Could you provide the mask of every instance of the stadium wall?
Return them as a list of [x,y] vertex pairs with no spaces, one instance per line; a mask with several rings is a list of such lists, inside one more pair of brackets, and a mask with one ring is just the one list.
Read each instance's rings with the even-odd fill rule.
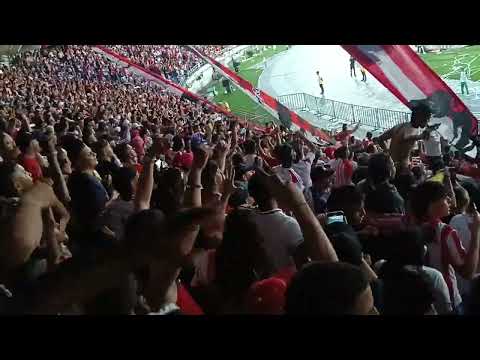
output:
[[[212,81],[213,71],[213,67],[209,64],[205,64],[196,71],[186,80],[185,85],[191,92],[197,93],[208,85]],[[248,50],[255,45],[241,45],[228,50],[223,54],[219,57],[215,59],[224,65],[228,65],[232,60],[232,58],[238,59]]]

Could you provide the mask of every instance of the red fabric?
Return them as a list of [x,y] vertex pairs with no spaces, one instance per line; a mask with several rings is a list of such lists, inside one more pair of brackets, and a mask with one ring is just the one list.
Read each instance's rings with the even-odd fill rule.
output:
[[324,150],[325,155],[330,159],[334,159],[334,155],[336,148],[332,146],[330,147],[326,147]]
[[32,175],[33,181],[35,181],[43,177],[42,169],[41,168],[36,158],[32,157],[28,157],[22,156],[20,164],[24,167],[26,171],[30,173]]
[[439,91],[447,94],[451,97],[450,110],[448,117],[452,118],[455,113],[464,113],[471,118],[470,130],[472,134],[476,134],[478,126],[477,120],[470,111],[455,93],[422,59],[407,45],[343,45],[342,47],[348,52],[393,94],[408,107],[410,100],[419,99],[419,95],[423,95],[426,98]]
[[296,271],[296,267],[291,267],[283,269],[273,276],[269,278],[256,282],[252,285],[247,293],[246,300],[246,306],[248,313],[255,314],[277,315],[284,313],[285,295],[288,285]]
[[480,178],[480,169],[470,164],[465,164],[461,166],[460,173],[466,176],[469,176],[473,178],[478,179]]
[[137,131],[136,135],[131,141],[131,145],[135,151],[140,161],[144,156],[145,154],[144,147],[144,141],[140,136]]
[[139,164],[136,164],[135,167],[137,171],[138,174],[141,174],[143,169],[143,165]]
[[273,114],[277,114],[276,117],[280,120],[280,109],[283,113],[294,124],[312,134],[330,143],[332,142],[329,136],[322,130],[315,127],[310,123],[302,118],[297,114],[289,109],[265,92],[255,87],[249,82],[216,60],[202,53],[197,49],[192,46],[188,46],[192,51],[209,63],[228,79],[238,86],[240,90],[250,97],[266,110]]
[[348,130],[346,131],[342,131],[336,135],[335,134],[335,139],[340,142],[342,142],[349,139],[352,133],[352,132]]
[[177,305],[180,309],[182,314],[187,315],[205,315],[202,309],[192,297],[186,288],[181,284],[177,288]]
[[178,152],[175,156],[173,162],[173,166],[177,167],[182,168],[190,169],[192,165],[193,161],[193,153],[191,152]]
[[274,167],[280,165],[280,163],[277,159],[268,157],[262,157],[263,161],[265,161],[270,167]]

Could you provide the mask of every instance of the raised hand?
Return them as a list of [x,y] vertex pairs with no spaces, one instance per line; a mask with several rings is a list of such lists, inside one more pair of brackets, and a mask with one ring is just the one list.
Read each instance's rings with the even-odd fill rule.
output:
[[192,167],[194,169],[202,170],[205,168],[209,158],[211,155],[211,150],[206,146],[201,146],[193,151],[194,155],[194,157]]
[[225,170],[225,177],[223,183],[223,197],[230,196],[235,190],[237,188],[234,183],[235,183],[235,169],[232,164],[231,159],[228,160]]
[[303,194],[294,183],[290,181],[284,182],[275,174],[268,174],[263,167],[257,167],[256,172],[266,187],[270,190],[272,194],[277,200],[280,204],[282,208],[288,209],[292,209],[298,206],[302,206],[307,205],[305,198]]

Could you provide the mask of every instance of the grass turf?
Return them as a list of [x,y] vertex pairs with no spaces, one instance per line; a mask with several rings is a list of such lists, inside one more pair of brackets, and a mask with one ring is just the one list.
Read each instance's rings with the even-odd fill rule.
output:
[[[213,81],[205,90],[215,87],[217,95],[214,98],[214,102],[218,103],[223,102],[227,102],[229,105],[232,112],[241,115],[245,113],[255,114],[255,121],[264,125],[267,122],[274,121],[274,117],[266,111],[240,90],[233,85],[231,87],[234,91],[230,94],[224,94],[224,89],[220,81]],[[263,70],[261,66],[257,67],[264,59],[268,59],[281,52],[285,51],[288,47],[285,45],[277,45],[275,50],[271,46],[263,51],[242,62],[239,67],[239,71],[238,75],[251,83],[255,86],[257,86],[259,78]]]
[[421,55],[422,59],[436,72],[444,78],[459,80],[460,72],[463,68],[470,68],[470,79],[474,81],[480,80],[480,45],[475,45],[462,48],[447,50],[440,53],[429,53]]

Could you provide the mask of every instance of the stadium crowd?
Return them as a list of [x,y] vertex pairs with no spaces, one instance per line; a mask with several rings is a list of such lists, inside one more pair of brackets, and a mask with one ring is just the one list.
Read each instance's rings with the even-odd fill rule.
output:
[[[197,69],[203,64],[203,60],[199,58],[183,46],[175,45],[110,45],[108,48],[128,58],[134,62],[150,70],[158,73],[168,79],[178,83],[182,82]],[[207,46],[202,46],[202,51],[206,54],[214,58],[220,55],[228,47],[223,45],[211,45]]]
[[[479,314],[480,284],[477,277],[480,246],[480,193],[476,160],[454,150],[429,123],[432,109],[420,102],[412,108],[411,120],[375,137],[370,133],[360,141],[345,124],[329,146],[309,140],[303,131],[294,132],[274,124],[254,129],[208,107],[171,94],[117,67],[87,46],[59,46],[19,55],[11,64],[0,69],[0,314],[36,314],[215,315],[219,314],[388,315]],[[176,70],[177,63],[168,60],[179,48],[168,46],[117,46],[112,48],[151,66],[170,64]]]

